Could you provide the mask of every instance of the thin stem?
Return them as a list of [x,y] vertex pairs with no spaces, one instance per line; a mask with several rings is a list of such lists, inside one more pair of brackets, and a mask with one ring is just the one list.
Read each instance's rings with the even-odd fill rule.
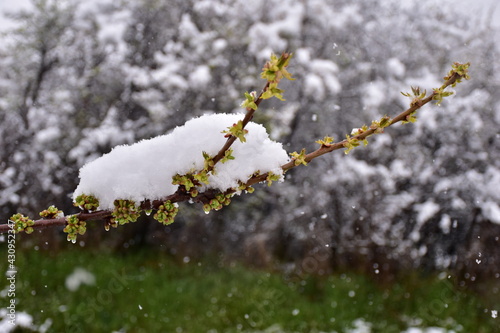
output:
[[[225,156],[225,152],[230,148],[237,138],[235,136],[231,135],[227,140],[223,147],[220,150],[214,157],[213,160],[214,165],[208,171],[212,171],[216,163],[218,163]],[[246,108],[246,113],[244,119],[242,120],[243,130],[247,124],[251,121],[256,110],[250,108]],[[262,100],[262,96],[264,92],[268,89],[270,83],[268,81],[267,83],[260,93],[258,97],[256,97],[255,102],[256,105],[259,106]]]
[[[336,150],[343,149],[348,142],[347,139],[336,143],[325,145],[321,145],[321,147],[305,156],[305,161],[308,163],[318,157]],[[412,106],[392,119],[388,127],[407,119],[407,117],[431,101],[437,93],[433,92],[432,94],[422,100],[417,104]],[[245,185],[249,186],[266,180],[268,173],[266,173],[250,178]],[[350,139],[355,139],[362,141],[371,135],[376,133],[376,129],[368,129],[362,133],[354,136]],[[454,83],[461,76],[456,73],[445,82],[441,88],[444,89]],[[294,160],[291,161],[281,166],[284,172],[285,172],[297,166]]]

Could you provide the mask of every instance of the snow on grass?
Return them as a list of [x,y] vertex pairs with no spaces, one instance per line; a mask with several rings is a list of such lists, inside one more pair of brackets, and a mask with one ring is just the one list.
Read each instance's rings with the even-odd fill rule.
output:
[[[175,128],[171,133],[133,144],[117,146],[109,153],[83,166],[80,170],[80,183],[74,193],[73,198],[81,194],[93,195],[99,199],[101,209],[113,209],[114,199],[125,199],[140,202],[146,199],[160,199],[176,192],[177,186],[172,184],[172,177],[177,174],[184,174],[203,169],[204,165],[203,151],[213,157],[222,147],[227,140],[221,132],[244,118],[242,114],[211,114],[190,120],[183,126]],[[206,187],[224,191],[238,186],[238,181],[245,182],[253,174],[258,171],[262,173],[269,172],[282,175],[281,165],[289,161],[288,155],[280,143],[270,140],[263,126],[250,122],[247,126],[246,142],[242,143],[238,140],[232,145],[234,160],[216,164],[216,174],[209,177],[210,184]]]
[[372,324],[367,322],[363,319],[361,318],[357,318],[353,323],[354,328],[346,330],[347,333],[370,333],[372,332],[371,329]]
[[448,330],[444,328],[433,327],[425,328],[416,328],[412,327],[407,330],[401,333],[455,333],[455,331],[453,330]]
[[71,274],[67,276],[65,281],[65,285],[67,289],[73,292],[79,289],[80,286],[84,284],[87,285],[95,285],[95,276],[90,272],[82,268],[77,267]]
[[52,319],[48,318],[41,325],[37,326],[33,323],[33,317],[29,314],[23,311],[18,311],[13,314],[5,308],[0,308],[0,332],[5,333],[22,331],[31,332],[35,332],[44,333],[48,331],[52,325]]

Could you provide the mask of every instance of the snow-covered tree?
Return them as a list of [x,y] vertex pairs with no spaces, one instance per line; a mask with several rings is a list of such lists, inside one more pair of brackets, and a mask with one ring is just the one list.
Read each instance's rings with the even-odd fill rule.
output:
[[473,23],[446,7],[423,1],[418,4],[367,0],[354,4],[348,1],[257,1],[249,9],[246,1],[171,1],[166,4],[147,0],[136,2],[103,2],[98,5],[51,1],[35,1],[35,10],[17,16],[20,26],[16,33],[30,37],[14,38],[14,32],[5,36],[9,46],[1,49],[2,94],[0,98],[1,136],[6,148],[2,151],[1,201],[5,218],[18,211],[32,214],[52,203],[68,212],[68,197],[78,185],[77,169],[116,146],[165,133],[192,118],[207,113],[229,113],[239,109],[243,91],[260,90],[259,74],[264,60],[272,52],[294,51],[293,61],[290,66],[296,81],[284,84],[287,102],[269,101],[257,111],[253,120],[264,124],[274,140],[284,142],[286,150],[317,149],[314,141],[329,135],[340,141],[351,129],[406,109],[408,100],[398,92],[410,86],[438,87],[450,61],[471,61],[478,78],[449,103],[443,103],[440,110],[424,107],[415,126],[403,126],[386,135],[375,136],[367,149],[357,149],[346,157],[331,153],[305,167],[288,171],[287,182],[257,192],[252,197],[237,199],[219,214],[204,215],[187,209],[186,217],[179,216],[180,227],[151,226],[141,237],[166,244],[175,244],[179,237],[188,244],[217,243],[217,249],[227,253],[250,253],[258,245],[286,260],[308,259],[327,245],[326,266],[346,264],[346,258],[381,264],[394,261],[406,264],[424,264],[434,267],[459,265],[472,246],[472,235],[498,226],[498,112],[495,108],[497,83],[494,79],[496,46],[490,31],[483,27],[480,32]]

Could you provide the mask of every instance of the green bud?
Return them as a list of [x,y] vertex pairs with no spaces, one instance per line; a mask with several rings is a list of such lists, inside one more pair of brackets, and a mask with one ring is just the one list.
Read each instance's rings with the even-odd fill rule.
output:
[[412,123],[415,123],[417,119],[416,116],[416,111],[411,113],[406,117],[406,120],[404,120],[403,119],[402,124]]
[[238,122],[227,128],[229,129],[227,130],[222,131],[222,133],[226,133],[226,137],[228,137],[233,136],[237,138],[242,142],[246,142],[245,134],[248,133],[248,130],[244,129],[242,120],[239,120]]
[[443,91],[445,90],[441,87],[442,88],[435,88],[434,91],[433,100],[436,100],[436,105],[440,105],[444,98],[445,98],[454,94],[453,92],[449,91]]
[[294,160],[294,164],[297,166],[301,164],[306,165],[307,167],[307,163],[305,159],[306,157],[306,152],[305,148],[303,148],[300,153],[294,152],[290,153],[291,157],[292,155],[292,160]]
[[346,149],[345,152],[345,154],[347,154],[353,149],[359,146],[360,144],[358,139],[354,138],[352,138],[348,135],[346,135],[346,142],[343,144]]
[[62,211],[57,209],[55,206],[52,205],[45,210],[39,213],[42,218],[52,219],[57,217],[61,217],[63,212]]
[[81,194],[75,198],[74,205],[75,206],[88,211],[93,211],[97,210],[99,206],[99,202],[98,199],[91,195]]
[[77,234],[83,235],[86,231],[86,223],[85,221],[81,221],[79,220],[77,215],[71,215],[66,218],[66,222],[67,224],[63,230],[64,232],[68,234],[67,237],[68,241],[75,243],[77,238]]
[[326,136],[321,140],[314,141],[317,143],[321,145],[322,146],[327,147],[331,146],[331,143],[335,141],[334,140],[333,137]]
[[455,75],[455,74],[459,76],[459,78],[450,86],[455,87],[456,85],[457,84],[462,82],[462,79],[469,80],[470,78],[469,73],[468,75],[468,70],[470,66],[470,63],[461,64],[457,62],[456,61],[453,65],[452,63],[452,68],[450,71],[443,79],[445,83]]
[[174,222],[174,219],[178,212],[178,208],[177,205],[172,203],[168,200],[161,205],[159,207],[157,211],[154,216],[155,219],[159,222],[165,225],[166,225],[170,224]]
[[271,83],[278,83],[283,77],[289,80],[294,80],[291,75],[286,69],[292,57],[292,53],[283,53],[279,58],[274,54],[271,55],[270,60],[264,66],[262,70],[261,77]]
[[131,222],[136,222],[139,217],[140,217],[141,211],[140,207],[135,205],[135,202],[131,200],[120,200],[118,199],[113,202],[115,207],[111,214],[114,221],[121,225]]
[[267,88],[265,92],[262,94],[261,98],[264,99],[268,99],[272,97],[275,97],[281,100],[281,101],[285,101],[285,100],[282,95],[284,91],[285,90],[280,89],[277,87],[277,83],[271,83]]
[[281,178],[281,176],[277,174],[271,173],[273,172],[268,172],[268,176],[266,177],[267,185],[270,186],[271,186],[273,181],[279,181]]
[[204,209],[205,213],[209,213],[212,208],[210,205],[211,204],[204,204],[203,207],[203,211]]
[[19,233],[19,232],[23,231],[27,233],[31,233],[33,230],[32,226],[34,225],[34,221],[23,215],[24,214],[17,213],[10,217],[10,221],[14,222],[14,224],[13,229],[15,233]]
[[231,147],[224,152],[224,156],[221,160],[222,163],[226,163],[228,160],[232,160],[236,159],[232,156],[233,150]]
[[255,103],[255,99],[256,93],[254,92],[251,93],[245,92],[245,101],[242,102],[241,105],[243,108],[255,110],[258,108],[257,104]]
[[[205,170],[200,171],[200,172],[193,175],[193,178],[197,181],[201,183],[209,184],[209,175],[207,171]],[[185,185],[187,191],[188,191],[195,186],[193,182],[191,181],[190,180],[188,185]]]

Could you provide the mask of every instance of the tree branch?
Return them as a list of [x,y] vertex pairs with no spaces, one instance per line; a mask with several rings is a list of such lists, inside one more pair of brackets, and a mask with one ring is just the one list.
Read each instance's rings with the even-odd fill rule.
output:
[[[387,127],[391,126],[402,121],[406,121],[409,116],[422,107],[433,100],[438,93],[435,90],[432,94],[416,103],[409,108],[392,119]],[[305,156],[305,162],[307,163],[320,156],[337,150],[346,148],[346,144],[348,143],[347,139],[333,144],[321,145],[321,147]],[[362,133],[354,136],[351,139],[362,141],[369,137],[369,136],[377,133],[375,129],[370,128]],[[268,173],[263,174],[252,177],[247,181],[246,185],[249,186],[265,181],[268,176]],[[443,90],[447,87],[455,84],[462,76],[454,72],[453,74],[443,85],[440,89]],[[291,161],[281,166],[281,167],[285,172],[299,165],[292,159]]]
[[[281,166],[282,170],[285,172],[301,164],[307,163],[318,157],[336,150],[347,148],[350,141],[362,141],[366,139],[371,135],[383,132],[383,127],[387,127],[391,126],[399,122],[408,120],[414,112],[433,100],[441,101],[443,97],[447,97],[450,93],[443,91],[449,86],[454,86],[464,78],[468,80],[467,70],[468,64],[463,65],[455,63],[453,69],[445,78],[444,84],[439,88],[433,90],[433,93],[428,96],[416,96],[411,103],[409,108],[392,119],[386,125],[382,127],[372,126],[363,131],[358,134],[336,143],[322,143],[318,149],[304,156],[302,163],[296,163],[298,158],[294,158],[289,162]],[[160,200],[146,200],[140,203],[140,208],[146,210],[157,209],[167,201],[174,203],[189,201],[206,204],[216,197],[221,192],[213,189],[210,189],[194,197],[186,190],[184,186],[180,185],[176,192]],[[112,210],[101,210],[91,212],[84,210],[81,212],[70,216],[76,216],[79,221],[102,220],[109,222],[112,217]],[[41,229],[52,226],[63,226],[67,225],[67,217],[63,217],[49,218],[36,220],[31,227],[34,229]],[[213,159],[214,164],[221,160],[225,155],[225,153],[231,146],[237,138],[232,134],[218,153]],[[260,182],[266,181],[270,175],[269,173],[263,173],[249,178],[245,185],[248,187]],[[250,122],[257,107],[246,107],[247,112],[243,120],[243,128]],[[272,83],[268,80],[266,85],[258,97],[254,101],[257,106],[261,103],[263,95],[270,87]],[[12,228],[13,224],[2,224],[0,227],[0,233],[8,233]],[[230,189],[223,194],[228,194],[235,193],[236,189]],[[414,92],[419,90],[414,88]]]
[[[200,194],[193,199],[190,194],[186,192],[184,188],[181,185],[174,194],[168,196],[162,200],[146,200],[140,203],[140,207],[144,210],[151,209],[155,210],[167,200],[173,203],[182,202],[191,200],[196,203],[206,203],[213,199],[218,192],[212,189]],[[74,215],[81,221],[88,221],[109,220],[112,216],[112,210],[100,210],[92,212],[83,211]],[[67,216],[63,217],[43,219],[36,220],[32,226],[33,229],[42,229],[54,226],[65,226],[67,223]],[[0,234],[10,232],[12,224],[0,224]]]

